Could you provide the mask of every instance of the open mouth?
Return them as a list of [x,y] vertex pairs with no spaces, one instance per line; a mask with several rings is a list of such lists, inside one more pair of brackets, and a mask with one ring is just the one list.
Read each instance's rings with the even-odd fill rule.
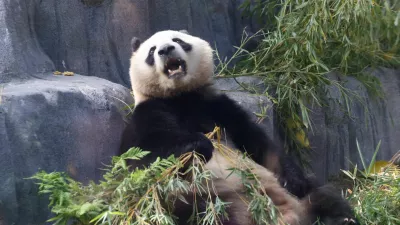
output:
[[168,77],[169,78],[173,78],[173,79],[182,77],[182,76],[186,75],[186,62],[183,60],[179,58],[168,58],[165,62],[164,68],[164,72]]

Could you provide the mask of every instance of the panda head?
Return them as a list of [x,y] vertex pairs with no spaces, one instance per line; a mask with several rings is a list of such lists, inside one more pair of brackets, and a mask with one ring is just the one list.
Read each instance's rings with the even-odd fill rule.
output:
[[188,34],[187,31],[179,31],[167,30],[158,32],[153,35],[142,43],[139,39],[134,37],[131,42],[132,48],[132,56],[130,62],[130,77],[136,103],[152,97],[169,97],[184,91],[189,91],[201,87],[210,83],[214,69],[212,49],[207,41]]

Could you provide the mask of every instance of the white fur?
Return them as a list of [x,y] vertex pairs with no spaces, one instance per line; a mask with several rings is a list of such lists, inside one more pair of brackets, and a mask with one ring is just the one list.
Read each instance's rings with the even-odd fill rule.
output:
[[[197,37],[177,31],[169,30],[158,32],[142,43],[136,52],[133,53],[130,62],[130,77],[132,88],[135,98],[135,105],[151,97],[169,97],[182,91],[191,90],[211,82],[214,68],[212,48],[207,42]],[[163,72],[164,65],[157,53],[160,47],[166,44],[170,44],[175,46],[175,51],[177,51],[182,59],[186,61],[187,67],[187,75],[179,79],[169,79]],[[179,38],[192,45],[192,50],[186,53],[179,44],[171,40],[174,38]],[[155,61],[154,66],[149,66],[145,61],[149,51],[154,46],[156,46],[154,57]]]
[[296,198],[289,193],[281,186],[273,173],[267,169],[250,160],[243,160],[243,155],[239,152],[225,152],[222,154],[216,149],[214,152],[212,157],[205,166],[206,169],[211,171],[217,178],[213,180],[215,190],[222,200],[227,202],[231,202],[230,208],[233,212],[228,216],[243,225],[255,225],[251,218],[251,214],[246,203],[242,201],[247,197],[243,194],[244,187],[239,176],[231,173],[228,169],[238,167],[237,160],[240,160],[246,168],[252,168],[252,172],[256,174],[264,190],[265,194],[269,196],[274,204],[282,215],[282,221],[288,224],[295,225],[311,225],[307,209],[306,204]]

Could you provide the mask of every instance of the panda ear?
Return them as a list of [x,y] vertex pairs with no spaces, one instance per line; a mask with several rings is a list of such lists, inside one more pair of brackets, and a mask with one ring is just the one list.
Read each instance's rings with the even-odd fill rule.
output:
[[183,29],[184,30],[180,30],[178,31],[185,34],[189,34],[189,32],[187,30]]
[[131,40],[131,46],[132,52],[136,52],[140,46],[141,44],[141,40],[139,38],[135,37],[134,36]]

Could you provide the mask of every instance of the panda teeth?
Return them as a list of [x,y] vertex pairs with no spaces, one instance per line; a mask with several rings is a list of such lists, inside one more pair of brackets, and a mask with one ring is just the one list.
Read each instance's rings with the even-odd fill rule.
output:
[[175,70],[168,69],[169,74],[172,74],[173,72],[180,71],[181,73],[182,69],[182,67],[183,66],[179,65],[179,68]]

